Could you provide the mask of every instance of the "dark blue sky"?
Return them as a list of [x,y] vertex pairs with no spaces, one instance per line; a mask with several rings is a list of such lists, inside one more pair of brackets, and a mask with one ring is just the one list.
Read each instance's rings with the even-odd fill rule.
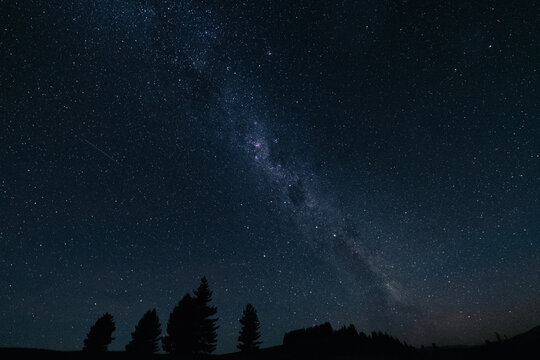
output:
[[112,312],[118,328],[111,349],[123,349],[138,319],[150,308],[157,308],[162,324],[181,297],[196,288],[202,275],[208,276],[219,318],[218,352],[235,351],[242,309],[248,301],[258,309],[265,345],[280,344],[285,331],[329,321],[336,327],[353,322],[361,331],[384,330],[413,344],[481,343],[496,331],[509,336],[540,324],[540,158],[539,13],[537,7],[505,1],[455,1],[435,4],[431,1],[248,1],[244,2],[121,0],[115,1],[0,1],[0,116],[0,345],[79,350],[90,327],[103,312]]

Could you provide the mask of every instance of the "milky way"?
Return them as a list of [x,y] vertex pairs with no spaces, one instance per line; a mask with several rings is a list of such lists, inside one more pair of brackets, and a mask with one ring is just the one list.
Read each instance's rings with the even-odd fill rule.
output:
[[[254,121],[250,130],[245,137],[243,149],[256,168],[267,177],[270,186],[275,188],[282,195],[278,198],[286,211],[284,216],[293,216],[303,236],[296,241],[302,241],[302,246],[309,246],[316,254],[329,263],[339,271],[344,282],[342,285],[352,293],[360,306],[365,306],[372,310],[368,317],[368,325],[373,326],[381,326],[381,318],[386,322],[383,326],[388,326],[393,312],[400,312],[401,317],[415,308],[406,302],[405,296],[401,291],[401,285],[387,274],[380,265],[386,259],[379,259],[375,249],[370,249],[356,228],[358,220],[348,214],[348,220],[336,205],[332,204],[331,197],[322,197],[318,192],[318,179],[316,174],[300,165],[302,159],[288,159],[279,155],[279,139],[272,137],[260,122]],[[362,233],[370,233],[368,229]]]

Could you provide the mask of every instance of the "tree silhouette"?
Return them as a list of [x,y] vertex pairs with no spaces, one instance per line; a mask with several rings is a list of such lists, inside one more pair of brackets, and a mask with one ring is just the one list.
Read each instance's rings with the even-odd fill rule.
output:
[[87,335],[87,337],[84,341],[84,346],[82,350],[92,352],[106,351],[108,345],[113,341],[112,334],[115,329],[115,325],[114,320],[112,314],[106,313],[101,317],[100,317],[92,327]]
[[158,351],[158,343],[161,336],[161,325],[155,309],[146,312],[135,327],[135,331],[131,333],[132,339],[125,347],[127,352],[142,354],[150,354]]
[[167,335],[163,337],[162,341],[164,350],[172,354],[190,358],[200,355],[208,354],[214,351],[216,347],[217,337],[216,329],[218,328],[215,324],[219,318],[212,318],[217,312],[217,308],[209,305],[212,293],[209,288],[207,280],[204,276],[198,289],[194,291],[194,297],[187,293],[173,310],[167,323]]
[[241,323],[242,327],[240,331],[238,339],[239,343],[236,347],[243,352],[251,352],[257,350],[262,342],[257,340],[261,337],[260,336],[259,328],[260,326],[257,314],[255,308],[251,304],[247,304],[243,312],[243,317],[238,321]]
[[349,359],[356,358],[379,359],[400,359],[405,360],[415,358],[416,354],[416,350],[412,347],[385,333],[379,332],[372,332],[370,336],[362,332],[358,332],[353,325],[345,326],[338,330],[334,331],[328,322],[321,325],[296,330],[286,333],[283,340],[283,344],[286,352],[290,354],[293,359],[325,359],[332,358]]
[[195,298],[195,302],[197,309],[196,313],[199,317],[199,331],[197,353],[204,354],[208,354],[214,351],[216,347],[217,337],[216,331],[218,327],[216,324],[218,318],[212,318],[217,312],[217,308],[214,306],[209,306],[209,304],[212,299],[212,292],[210,291],[207,279],[203,277],[198,289],[194,291]]
[[191,295],[186,294],[180,301],[171,313],[167,325],[167,335],[162,338],[163,346],[164,351],[191,359],[198,349],[198,338],[200,333],[199,328],[199,322],[195,300]]

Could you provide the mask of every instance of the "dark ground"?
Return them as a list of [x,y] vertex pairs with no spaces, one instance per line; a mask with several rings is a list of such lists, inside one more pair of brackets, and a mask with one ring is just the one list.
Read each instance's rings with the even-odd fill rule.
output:
[[[209,356],[205,359],[230,360],[259,359],[263,360],[278,359],[288,360],[297,359],[323,359],[342,360],[365,359],[416,359],[420,360],[481,359],[540,359],[540,326],[525,333],[504,340],[489,342],[483,345],[476,346],[444,347],[434,347],[415,349],[410,352],[399,354],[343,355],[332,355],[336,353],[340,353],[342,349],[321,348],[316,351],[312,349],[292,349],[286,346],[278,346],[261,349],[254,355],[247,357],[240,353],[235,353]],[[14,348],[0,348],[0,360],[17,359],[53,359],[57,360],[70,359],[98,359],[102,360],[109,359],[119,360],[128,359],[173,359],[169,354],[157,354],[150,356],[134,356],[125,352],[111,351],[95,354],[90,354],[79,351],[58,351],[38,349]]]

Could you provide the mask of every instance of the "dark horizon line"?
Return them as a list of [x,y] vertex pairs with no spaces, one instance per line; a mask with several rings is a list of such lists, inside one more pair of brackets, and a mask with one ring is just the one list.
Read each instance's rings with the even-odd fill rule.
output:
[[[442,345],[432,342],[427,346],[423,344],[418,346],[417,345],[413,345],[394,336],[386,332],[374,330],[368,333],[359,330],[358,333],[363,333],[369,336],[373,333],[381,333],[389,335],[397,339],[402,343],[406,343],[410,346],[418,350],[423,347],[430,349],[434,343],[439,349],[466,348],[483,347],[488,339],[484,339],[484,342],[470,344],[454,344]],[[82,347],[81,349],[63,350],[47,348],[12,346],[0,346],[0,350],[5,349],[37,350],[41,351],[60,352],[66,353],[73,352],[83,352]],[[537,328],[540,328],[540,324],[507,337],[503,332],[503,336],[509,340],[515,337],[529,332]],[[263,350],[281,347],[284,347],[283,341],[281,344],[272,345],[272,346],[262,347],[258,350]],[[236,351],[234,352],[214,353],[211,355],[226,355],[239,353],[242,351]],[[111,352],[126,353],[125,347],[123,350],[117,350],[107,349],[106,352]],[[169,354],[161,349],[155,354]],[[286,331],[284,335],[289,332],[308,328],[299,328],[287,331]],[[499,332],[494,331],[493,334],[497,334]]]

